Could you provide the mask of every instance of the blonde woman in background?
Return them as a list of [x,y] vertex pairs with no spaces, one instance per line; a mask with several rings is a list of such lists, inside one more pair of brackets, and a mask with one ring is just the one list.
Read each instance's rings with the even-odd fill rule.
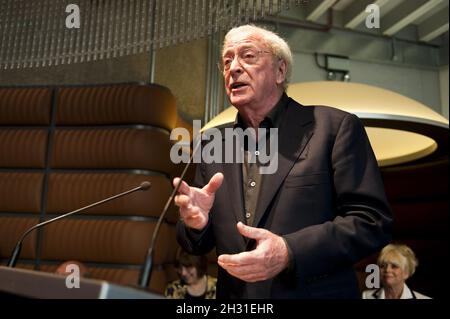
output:
[[418,264],[418,261],[412,249],[405,245],[401,244],[389,244],[383,248],[379,255],[377,263],[381,271],[381,282],[382,288],[363,291],[363,299],[430,299],[430,297],[421,294],[412,290],[406,285],[405,281],[413,275]]

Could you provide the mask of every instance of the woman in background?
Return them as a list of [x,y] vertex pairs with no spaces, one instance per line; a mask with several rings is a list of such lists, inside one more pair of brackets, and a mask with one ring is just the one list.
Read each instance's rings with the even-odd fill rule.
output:
[[216,299],[216,283],[217,279],[207,275],[207,256],[194,256],[182,251],[178,259],[176,267],[180,279],[169,283],[165,291],[165,295],[167,298],[180,299]]
[[413,275],[418,264],[418,261],[412,249],[405,245],[399,244],[389,244],[382,249],[377,262],[381,272],[381,281],[382,287],[378,289],[367,290],[363,292],[363,299],[431,299],[428,297],[412,290],[406,285],[405,281]]

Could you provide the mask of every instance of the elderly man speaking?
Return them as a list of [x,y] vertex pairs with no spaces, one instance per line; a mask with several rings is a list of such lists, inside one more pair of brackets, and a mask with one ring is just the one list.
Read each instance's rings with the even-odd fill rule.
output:
[[[389,241],[392,218],[377,164],[365,131],[358,118],[351,114],[327,106],[304,106],[288,97],[285,91],[292,66],[292,54],[286,42],[273,32],[251,25],[245,25],[230,30],[225,37],[220,65],[224,77],[227,94],[232,105],[238,109],[236,120],[229,128],[257,132],[245,136],[242,151],[245,161],[232,163],[204,161],[198,165],[193,187],[182,181],[175,202],[180,211],[180,220],[177,225],[177,240],[184,249],[194,254],[206,254],[215,247],[218,256],[217,298],[360,298],[356,277],[352,267],[354,263],[378,250]],[[261,139],[258,133],[260,128],[277,129],[278,163],[277,170],[271,174],[261,173],[258,155],[265,150],[259,149]],[[250,146],[253,137],[256,145],[255,152]],[[174,178],[174,185],[179,184],[179,178]]]

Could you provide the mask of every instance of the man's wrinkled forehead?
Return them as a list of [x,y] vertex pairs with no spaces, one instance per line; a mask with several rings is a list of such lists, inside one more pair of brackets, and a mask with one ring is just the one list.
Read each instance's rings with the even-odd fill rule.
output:
[[225,53],[227,51],[232,50],[236,47],[238,47],[244,45],[254,45],[258,47],[259,48],[264,48],[264,42],[261,36],[254,33],[239,33],[231,36],[227,38],[224,44],[222,53]]

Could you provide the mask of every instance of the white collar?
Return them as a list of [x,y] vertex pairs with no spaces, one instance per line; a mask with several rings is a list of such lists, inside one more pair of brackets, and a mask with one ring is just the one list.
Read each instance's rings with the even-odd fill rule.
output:
[[[405,284],[404,285],[402,293],[402,294],[400,297],[400,299],[415,299],[413,294],[409,287]],[[378,291],[377,298],[380,299],[386,299],[385,297],[385,293],[384,288],[382,288]]]

